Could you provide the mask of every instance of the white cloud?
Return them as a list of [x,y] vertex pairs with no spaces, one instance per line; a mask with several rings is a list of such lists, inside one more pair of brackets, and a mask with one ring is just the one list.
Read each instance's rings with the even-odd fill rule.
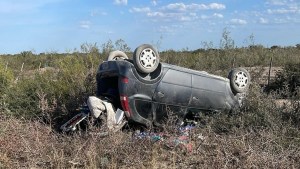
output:
[[246,20],[238,19],[231,19],[230,22],[231,24],[238,25],[243,25],[247,24],[247,21]]
[[267,0],[266,4],[270,7],[285,7],[291,9],[295,9],[295,10],[299,9],[300,5],[300,1],[298,0]]
[[167,26],[163,25],[161,26],[160,26],[157,28],[156,29],[157,32],[164,33],[171,33],[171,34],[176,32],[178,30],[184,27],[182,26],[184,25],[169,25]]
[[268,19],[262,18],[263,17],[259,18],[259,23],[264,24],[265,24],[269,23]]
[[193,3],[187,4],[180,2],[182,3],[171,3],[166,5],[159,8],[151,9],[149,7],[139,8],[132,8],[131,7],[130,12],[145,12],[146,10],[146,16],[150,17],[153,21],[177,21],[186,22],[195,21],[201,19],[223,18],[223,15],[219,13],[215,13],[211,15],[207,15],[203,14],[201,17],[199,14],[202,10],[219,10],[224,9],[227,7],[223,4],[214,3],[208,4],[199,4]]
[[291,9],[300,11],[299,10],[300,8],[300,2],[296,2],[298,3],[290,3],[286,5]]
[[273,18],[272,23],[278,24],[282,24],[295,23],[300,23],[300,19],[299,18],[286,16],[287,17],[281,17]]
[[180,21],[185,22],[190,21],[194,21],[198,19],[198,17],[196,13],[171,13],[165,12],[167,13],[159,12],[149,12],[148,11],[147,16],[150,17],[155,20],[168,21]]
[[81,21],[80,23],[80,27],[84,29],[90,29],[91,23],[90,21]]
[[146,13],[151,11],[152,10],[148,7],[138,8],[134,7],[128,11],[132,12],[130,13],[139,13],[146,12]]
[[175,31],[168,26],[160,26],[157,30],[158,32],[163,33],[172,33]]
[[288,2],[287,1],[289,0],[267,0],[266,4],[271,5],[281,6],[287,4]]
[[213,3],[207,5],[203,4],[197,4],[193,3],[191,4],[177,3],[173,3],[171,4],[166,5],[168,6],[163,7],[163,9],[172,10],[184,11],[191,10],[221,10],[226,8],[227,7],[223,4]]
[[218,9],[219,10],[227,8],[226,7],[224,4],[212,3],[210,4],[209,5],[210,9]]
[[262,16],[264,14],[262,12],[258,11],[252,11],[251,10],[250,15],[254,15],[256,17]]
[[213,15],[201,15],[201,17],[200,18],[204,20],[218,18],[223,18],[223,15],[218,13],[214,13]]
[[152,17],[165,17],[166,15],[164,13],[160,12],[149,12],[148,11],[147,16]]
[[223,18],[224,16],[222,14],[218,13],[214,13],[213,16],[214,17],[219,18]]
[[157,4],[157,0],[152,0],[152,2],[151,2],[153,6],[156,6]]
[[180,16],[178,19],[181,21],[190,21],[195,20],[191,17],[187,16]]
[[119,5],[127,5],[128,1],[126,0],[114,0],[114,4]]
[[197,16],[197,13],[191,12],[193,13],[189,13],[190,16]]
[[296,13],[300,13],[300,9],[288,9],[282,8],[280,9],[269,9],[266,11],[270,14],[289,14],[290,13],[291,14]]
[[288,23],[288,20],[287,19],[279,18],[274,18],[274,23],[279,24],[283,24]]
[[268,14],[300,14],[300,1],[298,0],[268,0],[267,3],[268,6],[269,4],[267,11]]
[[173,3],[171,4],[166,5],[168,6],[163,7],[164,9],[173,10],[183,11],[192,10],[221,10],[226,8],[227,7],[223,4],[213,3],[207,5],[203,4],[197,4],[193,3],[191,4],[177,3]]
[[177,10],[182,11],[186,10],[187,6],[183,3],[173,3],[175,4],[170,4],[165,7],[166,9],[173,10]]
[[[151,22],[159,23],[178,24],[186,24],[193,23],[193,25],[198,24],[208,24],[212,21],[218,20],[218,22],[223,22],[221,19],[225,18],[224,17],[220,10],[227,8],[224,4],[216,3],[204,4],[190,3],[186,3],[180,2],[178,3],[171,3],[154,7],[152,6],[133,7],[129,9],[129,13],[137,13],[143,16]],[[155,1],[159,3],[161,1]],[[161,28],[159,32],[161,32]]]

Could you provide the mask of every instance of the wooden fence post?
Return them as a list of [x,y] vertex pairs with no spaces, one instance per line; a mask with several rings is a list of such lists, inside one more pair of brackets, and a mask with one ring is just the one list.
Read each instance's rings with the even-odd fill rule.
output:
[[15,82],[17,82],[21,73],[23,72],[24,63],[23,61],[19,75],[16,77]]
[[24,63],[23,61],[20,72],[23,72]]
[[235,56],[232,61],[232,68],[236,67],[235,66]]
[[5,73],[7,71],[8,67],[8,63],[7,61],[5,68]]
[[267,84],[269,88],[270,80],[271,68],[272,68],[273,56],[271,56],[269,67],[268,81],[268,84]]

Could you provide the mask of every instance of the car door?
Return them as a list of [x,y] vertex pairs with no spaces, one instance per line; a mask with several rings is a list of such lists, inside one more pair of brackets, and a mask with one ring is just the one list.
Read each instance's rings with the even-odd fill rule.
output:
[[226,100],[225,93],[226,89],[226,85],[224,81],[209,76],[203,75],[192,75],[192,88],[191,101],[189,107],[204,110],[220,110],[224,108]]
[[183,115],[185,112],[185,110],[189,103],[192,91],[191,86],[191,74],[181,71],[173,69],[169,69],[157,87],[154,94],[153,99],[158,105],[163,106],[161,107],[167,106],[168,110],[172,111],[174,113]]

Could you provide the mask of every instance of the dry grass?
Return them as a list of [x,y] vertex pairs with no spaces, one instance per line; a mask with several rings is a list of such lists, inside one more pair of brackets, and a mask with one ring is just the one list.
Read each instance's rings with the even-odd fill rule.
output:
[[[266,84],[265,76],[268,72],[265,67],[269,65],[270,60],[273,56],[273,66],[283,67],[287,63],[292,62],[299,63],[299,47],[269,49],[258,46],[254,47],[224,50],[211,49],[195,51],[167,51],[161,53],[161,60],[165,62],[197,70],[202,70],[220,75],[225,76],[231,67],[255,67],[255,70],[250,70],[253,82],[245,108],[236,114],[203,115],[202,120],[204,125],[195,128],[189,136],[193,151],[189,151],[179,146],[170,148],[167,140],[155,142],[145,139],[136,139],[132,137],[132,130],[127,130],[104,138],[83,131],[70,135],[56,132],[53,127],[64,114],[71,112],[86,100],[86,97],[95,93],[95,74],[97,66],[108,55],[100,54],[99,51],[67,54],[47,54],[35,55],[31,53],[23,53],[12,56],[1,56],[0,71],[5,78],[1,80],[0,91],[0,168],[300,168],[300,107],[297,101],[278,106],[277,97],[261,93],[261,89],[258,84]],[[164,132],[169,135],[174,135],[176,128],[172,123],[166,126]],[[58,72],[52,69],[44,72],[43,67],[39,70],[44,73],[33,71],[41,66],[46,67],[54,67]],[[22,78],[28,71],[35,79]],[[52,125],[42,123],[39,117],[44,117]],[[23,73],[19,71],[23,63],[25,63]],[[17,83],[12,83],[16,77],[20,77]],[[6,71],[6,64],[9,71]]]
[[204,128],[195,128],[190,135],[190,141],[194,148],[190,152],[183,148],[178,147],[172,148],[168,148],[165,142],[153,142],[146,139],[134,139],[129,131],[117,133],[117,134],[103,138],[83,132],[72,135],[65,135],[54,132],[49,126],[36,121],[20,120],[13,118],[2,118],[0,122],[0,168],[300,168],[300,151],[299,146],[292,144],[285,145],[281,143],[287,138],[284,138],[284,133],[289,131],[278,131],[279,133],[266,129],[257,131],[236,130],[233,134],[216,134],[209,126]]

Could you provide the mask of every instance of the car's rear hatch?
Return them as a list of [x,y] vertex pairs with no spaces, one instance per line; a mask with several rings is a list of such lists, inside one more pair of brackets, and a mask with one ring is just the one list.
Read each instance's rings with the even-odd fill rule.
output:
[[128,81],[128,71],[132,70],[130,69],[132,65],[133,64],[128,61],[106,61],[101,64],[97,72],[97,96],[100,97],[111,97],[112,99],[111,101],[115,108],[117,109],[117,108],[121,109],[125,112],[127,116],[130,116],[130,111],[129,107],[128,98],[126,94],[126,92]]

